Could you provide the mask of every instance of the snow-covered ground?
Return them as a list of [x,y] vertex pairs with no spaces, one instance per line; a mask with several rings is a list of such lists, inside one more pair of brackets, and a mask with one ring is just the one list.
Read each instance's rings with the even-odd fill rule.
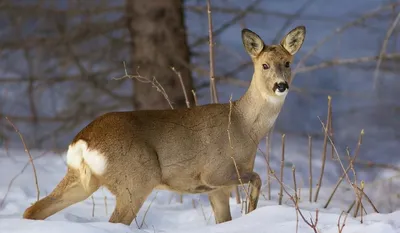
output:
[[[266,163],[261,154],[257,157],[255,169],[261,176],[263,181],[263,186],[258,208],[253,212],[247,215],[241,213],[242,205],[236,203],[235,197],[231,198],[232,221],[216,225],[207,197],[203,195],[184,195],[183,203],[179,203],[179,196],[167,191],[154,191],[141,209],[137,218],[130,226],[108,223],[108,219],[113,211],[115,200],[112,194],[105,189],[101,188],[90,198],[67,208],[43,221],[22,220],[23,211],[36,200],[36,191],[32,167],[29,162],[28,157],[23,150],[0,150],[0,233],[40,232],[49,233],[77,232],[93,233],[114,232],[169,232],[173,233],[216,232],[222,233],[227,232],[273,232],[288,233],[296,232],[296,212],[289,198],[285,195],[283,199],[283,205],[278,205],[278,183],[273,179],[272,200],[266,200]],[[349,185],[344,181],[328,208],[323,208],[334,185],[340,175],[337,168],[338,163],[328,158],[324,179],[318,202],[310,204],[308,200],[308,178],[307,141],[288,135],[286,141],[286,157],[284,181],[290,193],[293,186],[291,171],[292,165],[296,165],[297,187],[302,189],[300,193],[300,209],[307,220],[312,216],[315,222],[316,209],[319,209],[317,229],[322,233],[338,233],[338,220],[342,211],[348,209],[355,196]],[[367,201],[363,202],[368,215],[363,216],[364,223],[360,224],[360,216],[354,218],[348,215],[343,233],[359,232],[368,233],[389,233],[400,232],[400,216],[399,199],[396,195],[396,187],[393,181],[391,188],[395,191],[390,191],[383,181],[371,184],[366,184],[365,190],[381,213],[374,213]],[[59,154],[49,152],[31,151],[36,168],[41,197],[49,193],[61,179],[66,172],[65,153]],[[314,187],[320,171],[320,153],[321,143],[317,140],[314,144],[313,171]],[[279,175],[279,146],[273,146],[271,165]],[[313,232],[313,230],[300,219],[298,223],[298,232]],[[382,179],[396,175],[389,172],[382,173]]]

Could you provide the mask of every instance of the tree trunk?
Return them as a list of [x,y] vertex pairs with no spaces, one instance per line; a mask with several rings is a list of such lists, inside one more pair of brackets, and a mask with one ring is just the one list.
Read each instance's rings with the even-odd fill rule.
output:
[[[178,75],[172,71],[171,67],[174,67],[181,74],[189,101],[193,105],[193,98],[191,94],[193,87],[191,73],[189,68],[190,60],[184,21],[183,4],[183,0],[126,0],[126,13],[129,32],[131,41],[130,46],[132,59],[131,68],[134,75],[137,71],[141,76],[151,80],[155,79],[161,84],[174,108],[186,107],[185,98]],[[136,110],[143,109],[164,109],[171,108],[164,96],[155,88],[151,84],[134,79],[133,82],[133,106]]]

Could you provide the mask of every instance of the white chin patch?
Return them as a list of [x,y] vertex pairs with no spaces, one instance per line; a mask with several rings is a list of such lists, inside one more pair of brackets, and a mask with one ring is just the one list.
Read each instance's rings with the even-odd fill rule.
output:
[[277,88],[275,91],[275,94],[278,96],[283,96],[287,95],[288,91],[288,90],[287,88],[284,92],[280,92]]

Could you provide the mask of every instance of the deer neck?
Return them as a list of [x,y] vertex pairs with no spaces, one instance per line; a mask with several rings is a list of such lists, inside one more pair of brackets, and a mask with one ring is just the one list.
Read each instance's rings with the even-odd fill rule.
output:
[[235,108],[236,114],[238,114],[241,121],[242,125],[249,133],[257,143],[263,138],[265,137],[272,127],[276,120],[283,105],[285,97],[269,96],[267,92],[263,91],[264,86],[260,79],[259,81],[253,74],[253,77],[249,87],[245,94],[235,103]]

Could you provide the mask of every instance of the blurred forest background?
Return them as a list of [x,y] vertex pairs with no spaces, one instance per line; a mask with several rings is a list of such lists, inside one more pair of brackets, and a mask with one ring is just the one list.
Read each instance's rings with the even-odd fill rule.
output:
[[[5,118],[6,116],[20,129],[30,149],[64,150],[74,135],[90,121],[104,112],[121,110],[165,108],[171,107],[164,97],[153,85],[154,77],[164,89],[174,108],[187,107],[179,77],[171,67],[180,73],[191,105],[195,105],[192,90],[196,93],[199,104],[211,103],[209,84],[209,52],[207,8],[205,0],[111,0],[0,0],[0,147],[22,147],[19,137]],[[278,143],[280,133],[306,138],[310,135],[317,139],[324,136],[318,116],[325,120],[327,109],[327,96],[332,95],[334,140],[342,152],[347,146],[354,150],[361,129],[366,130],[362,148],[362,158],[377,163],[397,163],[399,159],[400,143],[400,81],[399,77],[400,45],[399,37],[400,1],[388,0],[248,0],[211,0],[214,43],[215,73],[219,102],[228,102],[231,94],[235,100],[242,95],[248,86],[253,70],[250,59],[243,49],[240,32],[244,26],[260,34],[266,43],[277,43],[289,30],[298,25],[305,25],[307,29],[306,40],[293,65],[295,78],[291,91],[275,126]],[[115,79],[125,76],[125,71],[140,78]]]

